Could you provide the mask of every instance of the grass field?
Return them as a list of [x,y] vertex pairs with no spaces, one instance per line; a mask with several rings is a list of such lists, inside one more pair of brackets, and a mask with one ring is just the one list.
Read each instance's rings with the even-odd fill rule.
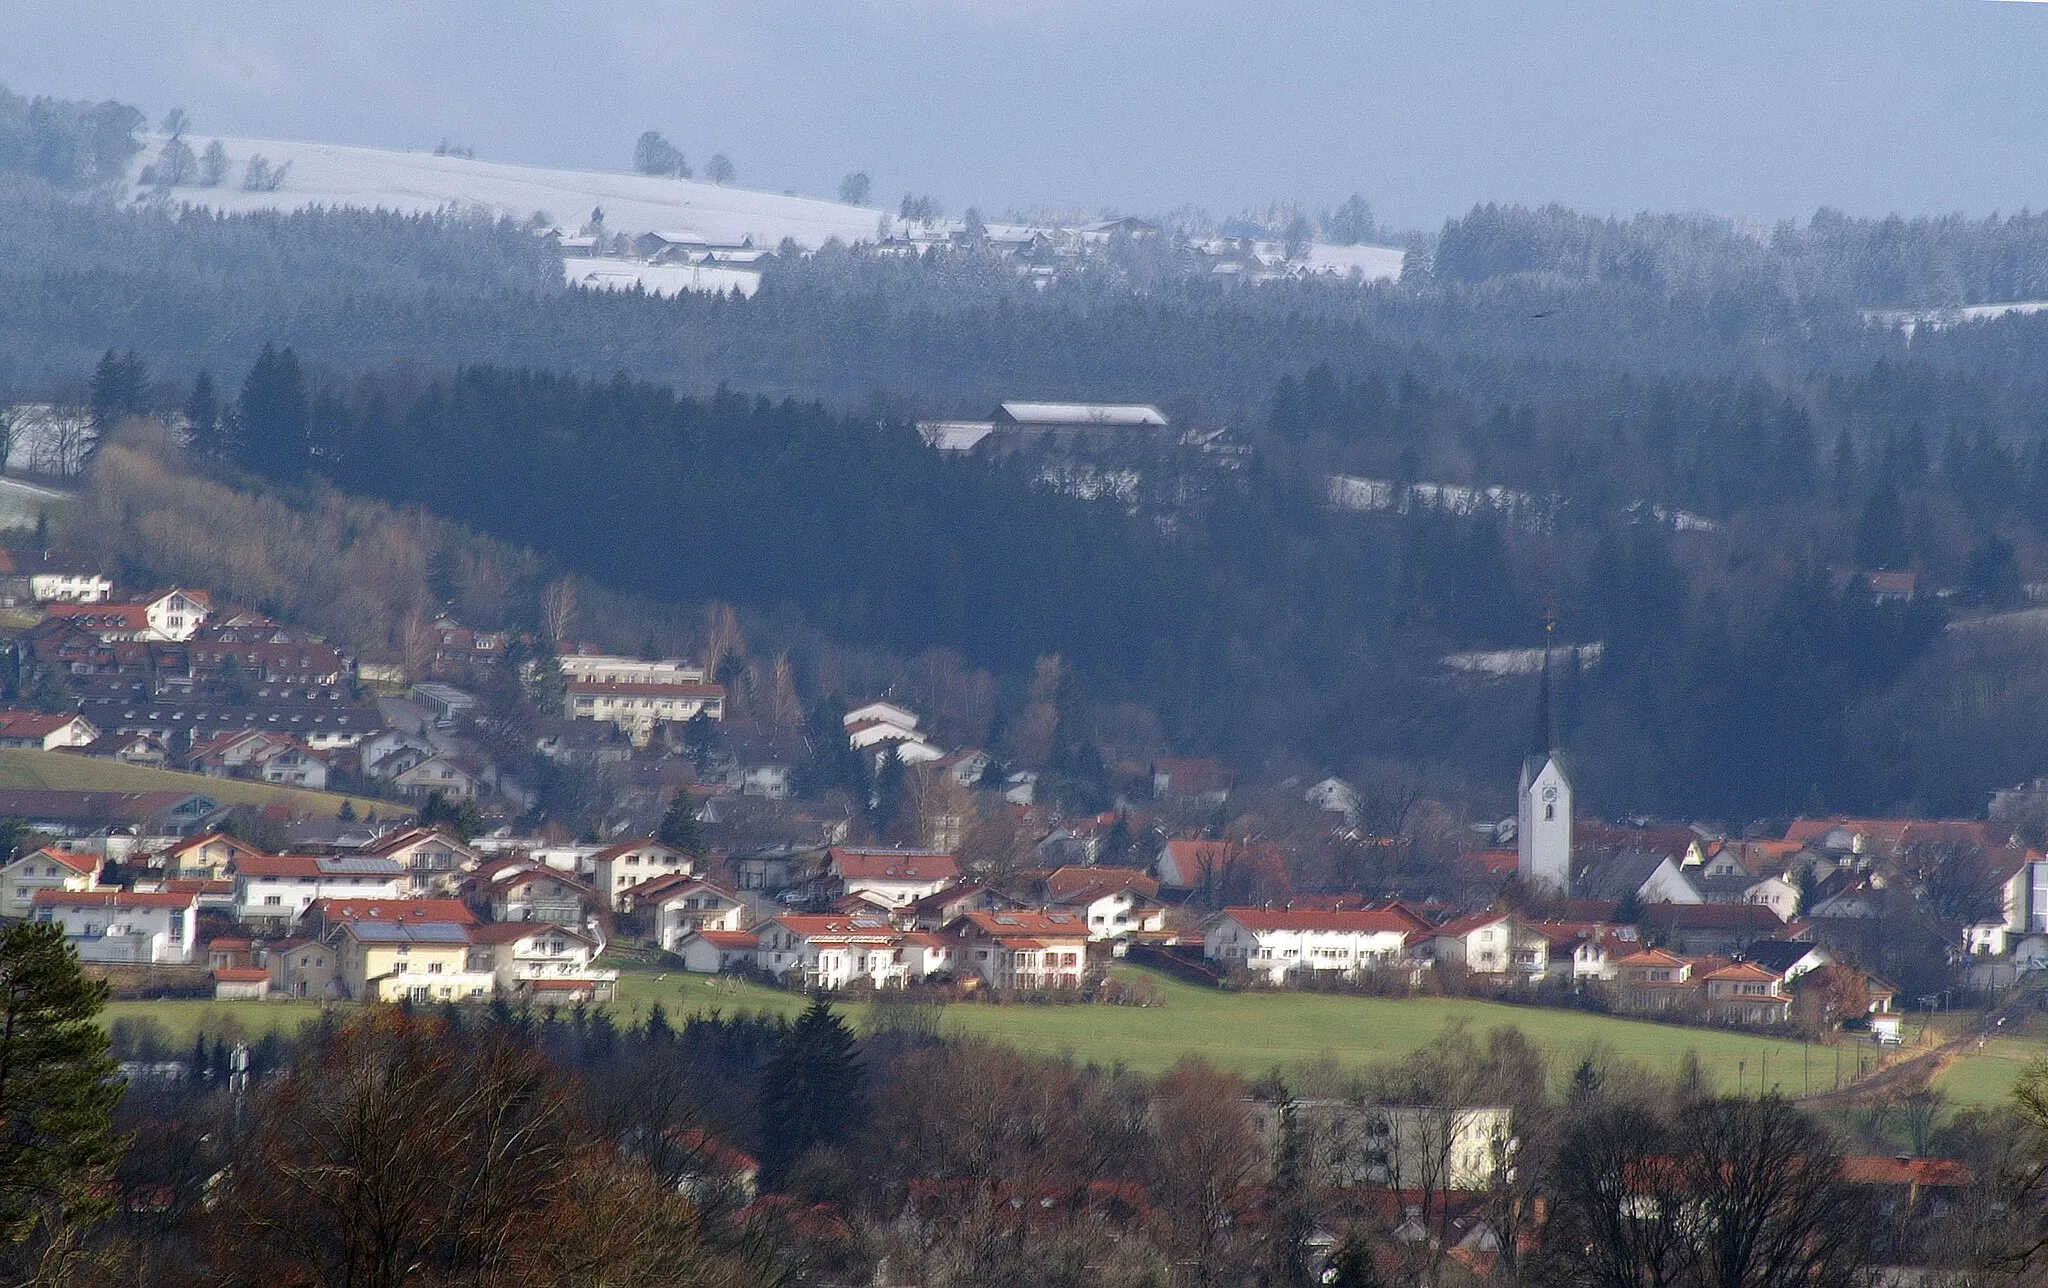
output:
[[279,804],[316,817],[337,814],[344,799],[353,799],[359,816],[372,808],[387,814],[403,808],[393,803],[236,779],[225,779],[146,767],[58,752],[0,748],[0,789],[53,789],[118,792],[174,791],[203,792],[227,804],[266,805]]
[[[1155,1075],[1190,1053],[1250,1076],[1291,1063],[1329,1059],[1350,1068],[1398,1057],[1429,1042],[1451,1024],[1466,1023],[1477,1035],[1499,1026],[1516,1026],[1547,1052],[1560,1079],[1593,1044],[1662,1076],[1671,1072],[1690,1049],[1723,1091],[1775,1089],[1790,1097],[1833,1086],[1838,1056],[1846,1076],[1877,1053],[1858,1044],[1831,1047],[1581,1013],[1458,999],[1393,1000],[1299,993],[1218,993],[1131,966],[1117,970],[1152,981],[1161,1003],[1150,1007],[959,1004],[945,1010],[944,1031],[992,1038],[1039,1054],[1124,1066]],[[634,1023],[658,1000],[677,1018],[714,1009],[795,1016],[808,999],[777,989],[733,980],[634,966],[622,968],[616,1007],[621,1024]],[[319,1013],[317,1003],[292,1001],[234,1002],[113,1002],[106,1019],[147,1018],[161,1025],[173,1050],[190,1042],[195,1029],[214,1033],[229,1019],[252,1037],[273,1030],[291,1032]],[[1939,1083],[1957,1108],[2002,1102],[2025,1064],[2048,1053],[2048,1024],[2000,1039],[1950,1065]],[[848,1019],[859,1024],[864,1007],[849,1002]]]

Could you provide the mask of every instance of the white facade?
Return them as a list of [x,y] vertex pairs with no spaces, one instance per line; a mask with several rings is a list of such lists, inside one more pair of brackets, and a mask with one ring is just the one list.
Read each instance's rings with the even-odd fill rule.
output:
[[667,951],[677,952],[685,939],[699,930],[734,931],[741,930],[746,908],[737,896],[707,883],[689,883],[660,895],[649,909],[658,944]]
[[296,922],[316,899],[400,899],[407,874],[401,865],[391,860],[350,857],[335,859],[310,856],[253,856],[234,860],[230,870],[235,885],[234,910],[238,920],[251,923],[270,922],[284,927]]
[[1232,909],[1221,913],[1205,934],[1204,955],[1230,969],[1240,969],[1277,985],[1298,971],[1332,971],[1350,974],[1403,960],[1407,930],[1387,914],[1270,911],[1261,909]]
[[611,684],[702,684],[707,678],[703,669],[677,658],[651,661],[609,655],[573,654],[557,658],[561,672],[567,680]]
[[79,571],[63,572],[37,571],[30,575],[31,596],[38,602],[104,603],[111,599],[114,584],[109,577],[96,571]]
[[104,860],[97,854],[69,852],[46,848],[23,855],[0,869],[0,916],[22,920],[33,915],[32,901],[37,891],[49,889],[77,892],[91,889],[97,882]]
[[761,928],[756,958],[757,967],[779,978],[793,970],[801,972],[806,987],[833,989],[845,987],[857,979],[871,980],[877,987],[900,986],[910,979],[902,948],[903,935],[879,917],[790,916],[773,919]]
[[1102,893],[1084,901],[1061,901],[1061,906],[1081,916],[1088,926],[1088,936],[1093,941],[1115,940],[1137,932],[1157,932],[1164,928],[1165,908],[1136,891],[1127,888]]
[[1517,873],[1526,886],[1569,894],[1572,833],[1572,787],[1559,761],[1553,754],[1525,758],[1519,787],[1517,825]]
[[82,962],[188,964],[196,957],[196,896],[97,890],[78,892],[45,890],[33,898],[36,920],[60,924]]
[[613,909],[623,909],[623,894],[632,887],[663,877],[694,872],[697,866],[689,854],[656,840],[650,839],[610,847],[598,853],[592,861],[592,882],[598,895]]
[[188,640],[205,622],[210,612],[210,605],[205,601],[181,589],[174,589],[147,602],[146,616],[150,630],[156,638],[174,641]]
[[471,930],[470,966],[473,971],[491,971],[499,992],[512,993],[537,982],[585,979],[608,989],[616,984],[618,971],[610,969],[597,970],[592,964],[599,946],[590,936],[554,923],[531,922],[509,929],[496,924]]

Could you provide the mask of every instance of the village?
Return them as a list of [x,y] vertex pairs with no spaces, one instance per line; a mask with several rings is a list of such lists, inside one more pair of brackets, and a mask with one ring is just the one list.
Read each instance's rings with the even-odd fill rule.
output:
[[[915,710],[885,697],[843,710],[831,758],[852,758],[875,794],[892,775],[905,804],[886,836],[846,793],[800,792],[820,753],[817,730],[729,711],[726,688],[689,659],[614,657],[576,646],[545,659],[552,712],[531,725],[531,756],[608,768],[622,788],[600,834],[522,833],[531,770],[486,748],[477,691],[501,667],[535,668],[526,641],[440,619],[410,657],[359,656],[194,587],[122,593],[89,556],[57,549],[7,552],[0,600],[38,618],[12,640],[15,701],[0,709],[0,747],[188,773],[186,792],[0,788],[0,814],[19,825],[17,855],[0,870],[0,915],[61,923],[83,961],[114,970],[130,994],[456,1003],[497,996],[545,1006],[610,1001],[623,952],[694,974],[746,976],[798,991],[1132,1001],[1110,969],[1127,961],[1210,987],[1503,997],[1678,1022],[1897,1044],[1901,1013],[1990,998],[2048,960],[2048,859],[2020,838],[2038,786],[1999,793],[1986,820],[1797,819],[1779,836],[1726,836],[1709,827],[1576,820],[1566,761],[1539,732],[1518,783],[1516,818],[1474,827],[1426,891],[1315,879],[1307,850],[1414,851],[1417,838],[1367,825],[1359,788],[1339,778],[1266,788],[1254,801],[1294,800],[1298,825],[1279,840],[1232,832],[1237,777],[1210,757],[1162,757],[1116,770],[1110,808],[1076,816],[1036,800],[1036,771],[1004,768],[987,750],[938,746]],[[357,793],[332,813],[226,802],[208,780]],[[1878,968],[1903,938],[1940,936],[1908,988]],[[1538,729],[1549,730],[1550,655],[1543,654]]]

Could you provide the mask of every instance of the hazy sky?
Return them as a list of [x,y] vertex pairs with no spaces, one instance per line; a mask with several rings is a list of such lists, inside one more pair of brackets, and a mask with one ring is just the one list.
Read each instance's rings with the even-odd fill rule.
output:
[[1156,211],[1191,202],[1224,213],[1279,197],[1326,205],[1359,191],[1392,223],[1428,227],[1480,200],[1560,201],[1600,213],[1695,208],[1765,219],[1806,215],[1823,203],[1861,213],[2013,210],[2048,205],[2048,4],[1963,0],[1089,0],[646,0],[642,4],[480,0],[91,0],[0,0],[0,81],[18,92],[123,98],[152,114],[183,105],[206,132],[429,148],[445,136],[498,160],[621,169],[640,130],[661,128],[694,162],[727,151],[745,185],[826,195],[848,169],[869,169],[880,200],[929,191],[955,213],[968,204]]

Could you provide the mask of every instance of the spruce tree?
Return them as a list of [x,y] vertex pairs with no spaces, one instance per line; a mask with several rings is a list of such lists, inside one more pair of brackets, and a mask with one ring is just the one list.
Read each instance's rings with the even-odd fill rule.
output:
[[98,1218],[110,1208],[104,1179],[125,1146],[114,1130],[113,1115],[125,1089],[105,1033],[96,1022],[108,994],[106,983],[86,980],[60,925],[25,921],[0,930],[0,1120],[8,1128],[0,1134],[0,1254],[54,1233],[58,1228]]
[[823,998],[817,998],[787,1032],[761,1074],[759,1097],[760,1117],[763,1124],[762,1185],[778,1189],[797,1160],[815,1146],[835,1144],[848,1138],[864,1119],[866,1109],[860,1064],[853,1033]]

